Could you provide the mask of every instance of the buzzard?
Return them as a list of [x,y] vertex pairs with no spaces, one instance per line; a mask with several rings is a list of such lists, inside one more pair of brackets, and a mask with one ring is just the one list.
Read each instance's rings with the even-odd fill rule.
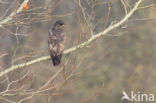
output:
[[50,29],[49,34],[48,41],[49,53],[51,57],[53,65],[56,66],[60,64],[61,62],[61,58],[64,50],[64,46],[66,35],[66,33],[64,29],[64,22],[61,20],[59,20],[55,22],[52,29]]

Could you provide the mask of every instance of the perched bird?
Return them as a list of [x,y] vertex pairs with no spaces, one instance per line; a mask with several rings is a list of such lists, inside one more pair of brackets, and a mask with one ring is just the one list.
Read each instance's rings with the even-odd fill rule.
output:
[[66,37],[66,33],[64,29],[64,22],[61,20],[59,20],[55,22],[52,29],[51,28],[49,32],[48,43],[49,51],[52,61],[53,65],[56,66],[60,64],[61,63],[61,59],[64,49],[64,45]]

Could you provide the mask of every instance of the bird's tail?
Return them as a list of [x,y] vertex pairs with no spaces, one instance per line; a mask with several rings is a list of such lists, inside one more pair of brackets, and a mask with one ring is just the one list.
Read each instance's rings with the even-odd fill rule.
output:
[[61,62],[61,60],[62,54],[57,56],[51,57],[51,58],[54,66],[58,66]]

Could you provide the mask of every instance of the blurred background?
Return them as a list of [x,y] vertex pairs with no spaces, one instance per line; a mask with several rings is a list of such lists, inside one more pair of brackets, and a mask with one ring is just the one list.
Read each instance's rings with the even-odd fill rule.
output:
[[[129,95],[131,91],[156,95],[156,27],[156,0],[145,0],[138,9],[126,23],[115,29],[103,36],[95,40],[89,45],[68,54],[63,55],[62,62],[65,66],[53,67],[51,60],[42,61],[26,67],[11,72],[0,78],[0,103],[13,103],[17,102],[26,103],[109,103],[121,103],[122,91],[126,91]],[[84,42],[92,36],[104,30],[111,25],[118,22],[126,15],[124,7],[120,0],[45,0],[30,0],[20,13],[14,15],[10,21],[0,27],[0,72],[16,64],[24,63],[28,61],[49,55],[47,41],[49,29],[53,27],[54,21],[62,19],[65,23],[65,27],[67,34],[67,38],[65,46],[65,50]],[[0,0],[0,21],[6,19],[8,15],[17,10],[24,0]],[[124,0],[128,13],[133,7],[137,0]],[[46,88],[40,88],[45,84],[63,67],[65,69],[57,75],[48,85]]]

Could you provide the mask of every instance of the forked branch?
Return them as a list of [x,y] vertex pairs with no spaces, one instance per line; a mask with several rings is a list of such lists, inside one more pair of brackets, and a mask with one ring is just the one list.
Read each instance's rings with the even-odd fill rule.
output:
[[10,15],[3,20],[0,21],[0,27],[1,27],[5,24],[11,20],[12,20],[13,16],[22,11],[23,9],[24,4],[26,4],[30,1],[28,0],[24,0],[23,2],[17,10],[17,11],[12,12]]
[[[76,51],[76,50],[84,47],[89,44],[94,40],[106,34],[112,30],[118,27],[124,23],[132,16],[139,6],[143,0],[138,0],[133,8],[129,13],[128,12],[126,16],[125,14],[125,17],[118,22],[114,24],[111,25],[103,31],[100,32],[96,34],[91,37],[86,41],[78,45],[68,49],[64,51],[64,54],[67,54],[71,52]],[[21,69],[22,67],[29,66],[36,63],[47,60],[51,59],[50,58],[50,56],[46,56],[42,57],[29,61],[25,63],[14,65],[9,68],[8,68],[5,70],[0,72],[0,77],[1,77],[12,71],[16,70],[17,69]],[[27,1],[29,0],[24,0]]]

